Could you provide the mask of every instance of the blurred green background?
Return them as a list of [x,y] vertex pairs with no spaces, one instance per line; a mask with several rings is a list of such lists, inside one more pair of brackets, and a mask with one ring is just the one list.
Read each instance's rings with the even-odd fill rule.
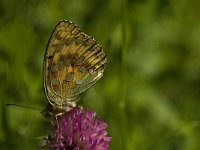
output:
[[85,33],[94,37],[103,47],[108,59],[108,64],[102,79],[86,92],[82,94],[80,104],[86,108],[90,108],[98,114],[109,125],[108,132],[112,139],[110,146],[110,150],[200,150],[200,103],[199,99],[200,93],[200,1],[196,0],[98,0],[51,0],[47,1],[35,0],[0,0],[0,104],[0,149],[15,149],[19,150],[28,149],[39,149],[37,138],[46,135],[51,127],[49,122],[38,111],[17,107],[6,107],[4,103],[13,103],[25,105],[43,109],[46,106],[47,102],[43,89],[43,77],[42,72],[43,58],[47,42],[55,25],[62,19],[70,20],[79,26]]

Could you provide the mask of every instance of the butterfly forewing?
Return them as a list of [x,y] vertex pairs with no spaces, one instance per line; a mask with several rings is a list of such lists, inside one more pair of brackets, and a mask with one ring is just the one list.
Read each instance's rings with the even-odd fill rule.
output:
[[104,70],[106,66],[106,58],[101,46],[96,42],[96,40],[80,31],[78,27],[69,21],[62,21],[57,24],[49,40],[46,51],[44,59],[44,86],[46,94],[48,99],[51,104],[56,104],[60,106],[74,100],[81,93],[87,89],[99,80],[102,76]]

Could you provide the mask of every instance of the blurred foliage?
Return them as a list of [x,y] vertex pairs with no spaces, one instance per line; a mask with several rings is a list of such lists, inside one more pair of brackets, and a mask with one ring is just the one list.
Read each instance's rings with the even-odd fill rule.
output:
[[199,150],[200,146],[199,142],[200,136],[200,103],[199,99],[200,93],[200,2],[196,0],[131,0],[127,1],[123,0],[98,0],[94,1],[90,0],[51,0],[47,1],[31,0],[0,0],[0,100],[1,104],[0,115],[0,149],[38,149],[37,141],[41,141],[39,137],[47,135],[50,128],[50,123],[37,111],[16,107],[6,107],[4,103],[13,103],[25,105],[43,109],[47,103],[43,88],[42,64],[46,45],[53,29],[59,20],[70,20],[78,25],[86,34],[91,35],[101,44],[105,51],[108,61],[108,65],[102,79],[86,92],[82,94],[80,104],[90,108],[94,111],[104,120],[108,123],[109,127],[108,132],[113,138],[109,148],[112,150],[173,150]]

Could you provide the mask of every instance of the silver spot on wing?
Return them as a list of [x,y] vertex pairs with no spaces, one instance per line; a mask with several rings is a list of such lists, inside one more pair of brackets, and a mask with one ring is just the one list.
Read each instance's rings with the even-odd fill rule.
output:
[[54,85],[52,86],[59,85],[59,80],[57,79],[53,80],[52,81],[52,85]]
[[56,72],[57,71],[57,67],[54,63],[52,66],[51,64],[51,70],[50,68],[51,72]]
[[89,71],[90,75],[95,75],[97,73],[94,69],[90,69]]
[[70,81],[73,79],[74,73],[73,72],[69,72],[66,76],[65,81],[69,82]]
[[87,70],[86,69],[84,66],[80,66],[79,69],[80,72],[83,73]]

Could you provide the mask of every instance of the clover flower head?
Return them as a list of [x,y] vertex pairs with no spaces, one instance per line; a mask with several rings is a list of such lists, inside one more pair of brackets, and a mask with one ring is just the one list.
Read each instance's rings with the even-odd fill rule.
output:
[[60,116],[58,116],[58,125],[56,129],[55,130],[53,135],[47,139],[48,146],[55,149],[60,150],[107,150],[109,146],[109,142],[111,141],[111,137],[107,137],[106,127],[107,129],[108,125],[97,117],[96,117],[94,112],[93,112],[88,109],[84,112],[82,108],[80,107],[76,107]]

